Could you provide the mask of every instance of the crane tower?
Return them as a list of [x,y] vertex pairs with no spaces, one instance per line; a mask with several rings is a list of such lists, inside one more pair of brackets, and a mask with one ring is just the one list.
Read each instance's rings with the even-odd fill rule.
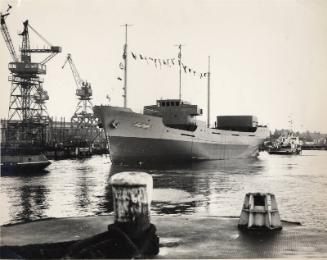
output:
[[[10,53],[12,60],[9,64],[10,75],[8,79],[11,83],[10,98],[8,116],[8,127],[6,133],[6,141],[12,145],[42,145],[44,141],[44,131],[49,119],[45,103],[49,98],[47,91],[43,87],[43,80],[40,75],[46,75],[46,63],[50,60],[57,54],[61,52],[61,47],[57,46],[53,46],[45,39],[31,26],[27,19],[23,24],[23,31],[19,34],[22,38],[22,43],[20,49],[20,56],[17,55],[10,36],[6,23],[7,16],[8,18],[10,6],[4,14],[0,13],[1,17],[1,31],[8,49]],[[48,47],[42,48],[30,48],[29,28],[40,38],[46,43]],[[40,62],[32,62],[31,54],[49,54]]]
[[93,113],[93,105],[91,101],[92,97],[92,90],[90,82],[85,81],[81,78],[77,69],[72,59],[72,55],[68,54],[64,64],[61,68],[64,68],[68,61],[75,81],[76,87],[76,96],[78,97],[78,101],[76,109],[72,117],[71,118],[72,126],[80,128],[93,128],[97,126],[97,119]]

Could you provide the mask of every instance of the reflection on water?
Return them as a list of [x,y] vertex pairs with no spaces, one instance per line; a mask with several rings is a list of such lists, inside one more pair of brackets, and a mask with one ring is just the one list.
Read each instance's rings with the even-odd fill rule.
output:
[[327,151],[304,151],[303,156],[281,156],[262,153],[258,159],[243,160],[213,161],[176,165],[161,165],[133,168],[118,166],[112,166],[108,156],[96,156],[82,160],[69,160],[55,161],[48,167],[48,171],[41,174],[36,174],[9,176],[2,176],[0,197],[2,208],[0,224],[29,221],[42,218],[110,214],[113,210],[111,188],[109,184],[109,179],[113,174],[123,171],[144,171],[150,173],[154,180],[154,187],[152,209],[152,214],[177,214],[223,216],[239,216],[245,193],[258,191],[275,193],[281,214],[283,219],[300,222],[308,226],[321,227],[327,229],[327,203],[325,197],[325,191],[327,187]]
[[90,187],[94,185],[91,178],[90,180],[88,177],[88,174],[85,168],[84,168],[80,170],[80,176],[77,177],[76,188],[76,194],[75,196],[77,201],[76,202],[76,206],[77,208],[81,208],[84,212],[87,212],[88,211],[88,207],[90,204],[91,203],[89,195]]
[[21,186],[17,191],[19,195],[16,204],[21,205],[21,210],[17,216],[17,219],[24,221],[28,220],[32,218],[42,218],[44,210],[46,210],[49,206],[47,199],[47,193],[49,193],[45,186],[40,184],[41,185],[34,185],[30,186],[26,185]]
[[[155,166],[141,167],[137,169],[150,173],[154,178],[154,193],[152,207],[153,213],[158,214],[193,214],[228,215],[238,215],[241,209],[238,200],[236,206],[237,211],[224,209],[223,213],[219,210],[223,209],[219,204],[222,199],[227,200],[223,202],[230,207],[228,200],[232,192],[241,190],[244,185],[243,179],[262,174],[265,170],[265,162],[257,159],[247,159],[245,160],[227,160],[205,161],[197,163],[175,165]],[[111,171],[112,175],[117,172],[135,170],[135,169],[126,167],[112,166]],[[242,202],[244,194],[240,194]],[[164,202],[161,198],[168,198]]]

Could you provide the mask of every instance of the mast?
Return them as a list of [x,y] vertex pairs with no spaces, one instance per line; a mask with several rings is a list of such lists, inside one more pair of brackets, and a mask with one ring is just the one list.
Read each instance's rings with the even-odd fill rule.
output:
[[181,94],[182,88],[182,81],[181,77],[182,73],[181,75],[182,70],[181,72],[182,66],[182,46],[185,46],[181,44],[177,44],[179,45],[174,45],[177,46],[179,49],[178,57],[179,69],[179,97],[180,101],[182,97],[182,92]]
[[209,129],[210,125],[210,73],[211,75],[210,68],[210,56],[208,56],[208,74],[207,91],[207,126]]
[[290,131],[292,134],[293,130],[293,124],[292,115],[291,114],[287,117],[289,117],[289,121],[288,122],[290,125]]
[[179,98],[181,101],[181,65],[182,61],[181,63],[182,53],[182,47],[183,46],[179,45],[179,55],[178,53],[179,61]]
[[124,63],[124,88],[123,86],[124,94],[123,93],[124,101],[124,108],[127,108],[127,69],[128,63],[127,46],[128,48],[127,42],[128,38],[127,37],[127,31],[128,26],[132,26],[128,24],[126,24],[121,26],[125,26],[125,38],[124,51],[123,55]]

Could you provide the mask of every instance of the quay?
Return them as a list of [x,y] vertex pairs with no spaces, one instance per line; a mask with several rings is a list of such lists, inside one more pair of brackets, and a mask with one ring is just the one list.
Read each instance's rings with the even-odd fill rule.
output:
[[[151,216],[151,221],[157,228],[157,233],[160,238],[159,253],[156,258],[255,258],[312,257],[327,258],[327,230],[308,228],[295,223],[283,222],[283,230],[269,235],[255,235],[242,232],[237,228],[238,218],[206,216],[201,217],[187,216]],[[34,258],[42,258],[42,254],[46,254],[48,248],[59,254],[64,251],[66,247],[77,241],[106,231],[108,224],[114,223],[114,215],[100,216],[69,218],[47,219],[22,224],[6,225],[1,227],[1,258],[6,247],[31,254],[33,246],[39,249],[38,253],[34,253]]]
[[[42,144],[37,145],[33,145],[33,148],[38,148],[47,158],[56,160],[72,158],[87,157],[97,154],[107,154],[108,152],[107,141],[102,130],[94,126],[90,127],[81,127],[75,122],[67,122],[64,117],[59,120],[52,118],[44,128],[43,139]],[[1,132],[1,143],[2,155],[8,154],[11,149],[13,154],[15,155],[19,154],[17,149],[24,144],[20,141],[16,142],[10,141],[10,137],[15,129],[13,129],[8,120],[2,119],[0,120]],[[31,147],[25,148],[30,154]],[[18,120],[10,123],[19,124]]]

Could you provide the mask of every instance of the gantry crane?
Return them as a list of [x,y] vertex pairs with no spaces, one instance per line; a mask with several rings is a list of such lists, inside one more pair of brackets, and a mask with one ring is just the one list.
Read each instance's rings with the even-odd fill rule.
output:
[[64,68],[67,63],[69,63],[75,82],[76,86],[76,96],[78,97],[78,101],[76,109],[71,119],[72,125],[79,128],[84,128],[93,127],[97,126],[97,118],[94,117],[93,110],[93,105],[91,101],[92,97],[92,90],[90,82],[85,81],[81,78],[79,73],[72,59],[72,55],[68,54],[64,64],[63,64],[62,68]]
[[[39,144],[43,144],[44,140],[44,130],[49,118],[47,114],[45,103],[49,98],[48,94],[43,88],[43,79],[38,76],[46,73],[46,63],[56,55],[61,52],[61,47],[57,46],[53,46],[32,27],[27,20],[23,23],[23,32],[19,34],[22,38],[22,44],[20,50],[20,58],[16,53],[6,23],[6,19],[9,15],[10,5],[4,14],[0,13],[1,19],[1,31],[13,62],[9,62],[9,70],[11,74],[8,79],[11,83],[10,98],[8,116],[8,127],[6,135],[7,141],[16,143],[19,145]],[[30,47],[29,33],[29,28],[46,43],[48,47],[39,49]],[[49,54],[40,62],[32,62],[31,57],[33,53]]]

